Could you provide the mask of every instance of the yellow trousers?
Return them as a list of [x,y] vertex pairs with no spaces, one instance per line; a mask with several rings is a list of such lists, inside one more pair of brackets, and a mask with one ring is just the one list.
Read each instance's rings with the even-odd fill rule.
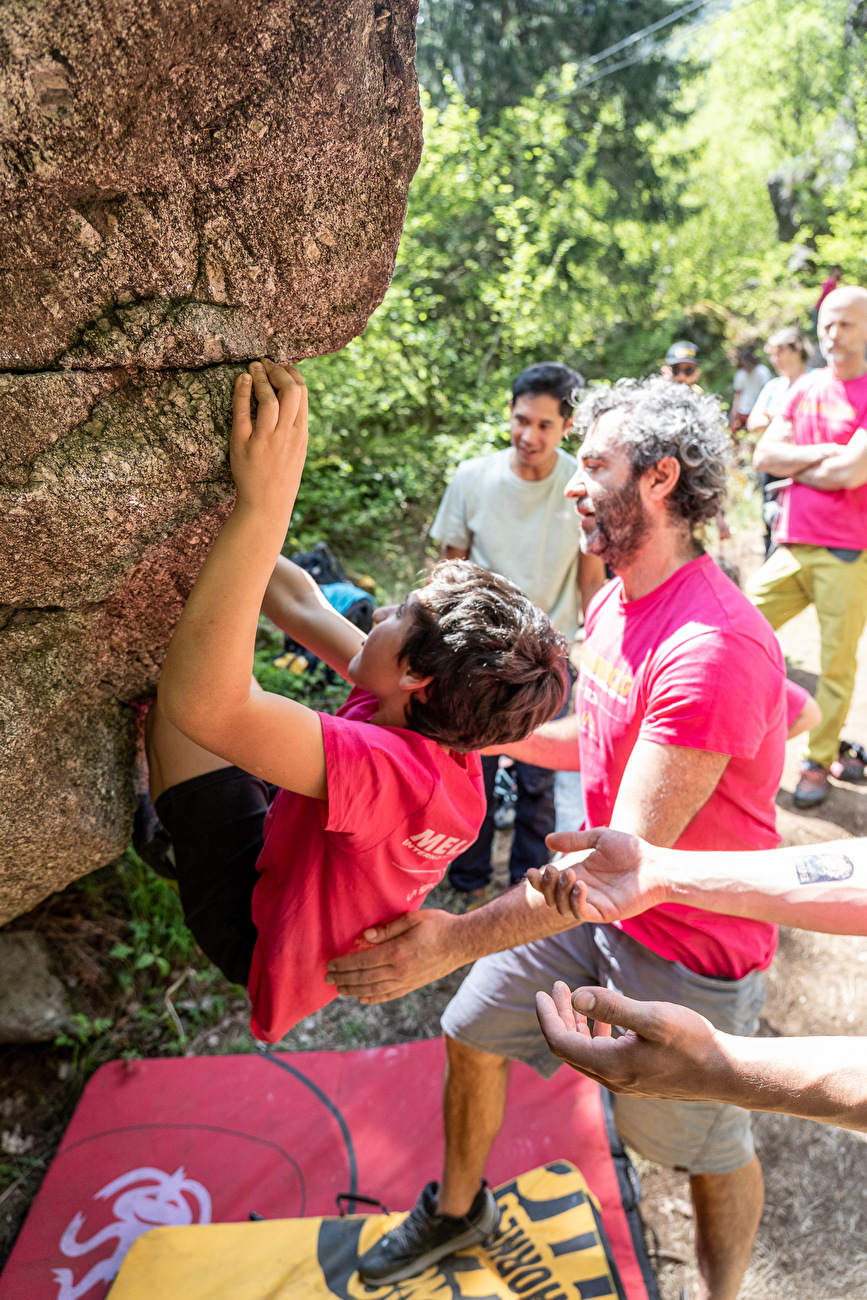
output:
[[855,683],[857,647],[867,616],[867,551],[851,563],[838,559],[827,548],[803,544],[781,545],[755,575],[748,588],[749,598],[776,630],[812,603],[815,607],[821,631],[821,674],[818,681],[816,698],[824,719],[809,735],[804,756],[827,767],[837,758],[840,733],[845,723]]

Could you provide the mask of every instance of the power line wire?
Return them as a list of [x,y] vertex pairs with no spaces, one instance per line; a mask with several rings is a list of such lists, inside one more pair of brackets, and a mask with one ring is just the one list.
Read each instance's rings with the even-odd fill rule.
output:
[[591,66],[648,36],[707,4],[709,0],[692,0],[679,10],[635,32],[584,61],[581,66]]
[[631,57],[604,68],[594,75],[579,82],[568,92],[561,92],[551,98],[560,98],[591,85],[612,73],[644,62],[657,51],[663,49],[674,40],[685,37],[715,23],[728,16],[739,13],[753,5],[758,0],[745,0],[735,9],[727,9],[715,14],[709,15],[681,30],[671,34],[662,40],[654,43],[650,48]]

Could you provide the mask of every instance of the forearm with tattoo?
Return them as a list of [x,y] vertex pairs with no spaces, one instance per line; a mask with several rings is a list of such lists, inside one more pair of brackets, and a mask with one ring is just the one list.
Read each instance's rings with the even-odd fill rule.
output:
[[669,883],[669,899],[717,912],[832,933],[867,934],[867,840],[850,840],[805,848],[793,848],[757,853],[712,853],[704,854],[670,853],[663,866]]

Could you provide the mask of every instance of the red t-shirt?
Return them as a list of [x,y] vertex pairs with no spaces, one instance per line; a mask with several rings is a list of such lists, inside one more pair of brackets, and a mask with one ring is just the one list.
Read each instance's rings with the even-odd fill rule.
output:
[[[805,544],[834,548],[867,550],[867,483],[859,488],[823,491],[796,482],[782,493],[780,518],[775,532],[775,541],[785,544]],[[838,380],[827,367],[805,373],[789,389],[782,417],[793,423],[793,441],[797,446],[831,442],[847,445],[856,429],[867,426],[867,374],[849,381]]]
[[[786,732],[785,674],[781,652],[770,625],[706,554],[681,567],[671,578],[642,598],[625,602],[621,579],[604,586],[589,606],[576,702],[587,826],[608,826],[627,762],[638,739],[732,756],[713,794],[688,825],[674,847],[685,850],[754,850],[776,847],[775,798],[782,773]],[[678,904],[664,904],[618,924],[626,933],[668,960],[678,961],[700,974],[735,979],[770,964],[776,946],[777,928],[765,923],[719,915]]]
[[277,1041],[297,1022],[335,998],[335,987],[324,982],[327,961],[365,944],[358,939],[363,930],[419,908],[428,892],[440,881],[451,861],[477,838],[486,804],[479,756],[444,750],[431,740],[406,729],[370,725],[379,703],[370,693],[355,689],[336,716],[322,714],[328,793],[328,803],[280,789],[265,820],[264,844],[256,866],[261,874],[253,893],[252,917],[258,931],[248,986],[252,1004],[251,1030],[260,1040]]

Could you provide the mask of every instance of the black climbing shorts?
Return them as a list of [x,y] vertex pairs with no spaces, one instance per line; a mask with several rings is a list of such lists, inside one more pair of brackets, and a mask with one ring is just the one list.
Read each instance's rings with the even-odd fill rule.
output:
[[259,876],[255,865],[262,848],[265,816],[278,788],[234,766],[205,773],[168,788],[155,800],[155,811],[171,837],[174,846],[179,892],[187,925],[203,951],[231,982],[247,986],[257,933],[251,914],[252,893]]

